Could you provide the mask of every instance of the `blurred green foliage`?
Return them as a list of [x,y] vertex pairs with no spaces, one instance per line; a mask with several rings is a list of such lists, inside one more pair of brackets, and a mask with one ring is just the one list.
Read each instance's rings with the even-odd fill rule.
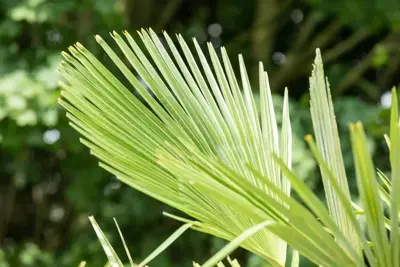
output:
[[[96,54],[102,55],[92,38],[95,33],[106,37],[109,31],[135,30],[141,27],[151,27],[158,31],[165,29],[171,33],[179,32],[188,37],[196,37],[201,44],[210,40],[216,47],[225,44],[233,59],[238,52],[244,54],[248,66],[256,66],[258,60],[264,61],[270,73],[272,88],[276,93],[277,113],[282,110],[280,93],[289,85],[289,93],[292,97],[291,110],[294,133],[294,169],[319,193],[322,189],[315,163],[303,141],[303,136],[312,129],[308,111],[307,81],[315,48],[321,47],[336,101],[336,110],[346,165],[349,173],[353,173],[347,126],[350,121],[361,120],[367,125],[371,146],[376,156],[377,166],[385,170],[386,149],[382,138],[389,113],[380,104],[387,106],[383,94],[399,82],[400,62],[399,37],[400,27],[400,8],[397,0],[303,1],[255,0],[251,1],[205,0],[200,1],[178,0],[24,0],[2,0],[0,8],[0,266],[76,266],[82,260],[88,261],[91,266],[103,266],[105,257],[86,216],[93,215],[118,249],[123,250],[111,217],[116,217],[135,258],[142,259],[178,227],[178,223],[162,216],[161,211],[177,212],[127,187],[98,167],[97,162],[79,142],[77,134],[69,127],[57,102],[59,91],[56,67],[60,59],[60,52],[78,40]],[[189,266],[194,259],[201,262],[222,246],[223,241],[191,231],[182,236],[168,251],[155,260],[152,266]],[[254,267],[261,264],[256,257],[251,257],[247,266]],[[244,262],[247,257],[243,251],[238,251],[236,256]]]

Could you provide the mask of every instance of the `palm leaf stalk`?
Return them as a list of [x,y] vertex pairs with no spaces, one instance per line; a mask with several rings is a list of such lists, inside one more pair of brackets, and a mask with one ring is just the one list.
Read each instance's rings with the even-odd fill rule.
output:
[[[81,140],[100,161],[100,166],[117,176],[124,183],[186,213],[195,220],[170,216],[187,223],[193,229],[232,241],[228,248],[202,266],[213,266],[234,248],[239,245],[265,259],[273,266],[285,266],[287,244],[320,266],[365,266],[364,254],[369,266],[399,266],[398,203],[399,179],[399,149],[400,135],[397,102],[393,100],[390,139],[392,175],[392,187],[390,195],[390,238],[385,231],[385,216],[376,174],[366,146],[365,134],[360,123],[350,126],[357,179],[363,211],[367,221],[368,238],[361,229],[352,205],[343,163],[329,86],[324,76],[321,56],[318,50],[312,75],[310,79],[311,111],[316,141],[309,135],[306,139],[320,166],[328,207],[318,198],[291,169],[292,136],[290,122],[287,89],[284,98],[283,120],[280,132],[277,124],[267,74],[260,62],[259,71],[260,109],[256,106],[243,58],[239,55],[240,82],[235,75],[226,50],[222,47],[220,55],[208,44],[208,59],[194,38],[194,54],[181,36],[177,36],[177,46],[167,34],[162,34],[166,47],[152,30],[142,30],[138,35],[144,46],[144,51],[129,33],[124,32],[125,39],[114,31],[111,35],[124,56],[120,58],[99,35],[96,40],[126,79],[120,82],[107,68],[79,43],[69,48],[69,53],[62,52],[66,61],[61,62],[59,70],[63,78],[60,84],[62,88],[60,102],[66,109],[70,124],[84,136]],[[289,196],[294,189],[305,205]],[[292,266],[299,265],[295,259]]]

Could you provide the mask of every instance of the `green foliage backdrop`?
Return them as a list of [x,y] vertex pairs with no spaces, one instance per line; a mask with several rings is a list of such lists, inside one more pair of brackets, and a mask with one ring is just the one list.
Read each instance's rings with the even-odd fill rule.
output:
[[[386,130],[382,125],[388,125],[387,92],[391,86],[399,84],[400,60],[400,6],[396,0],[340,1],[296,0],[211,1],[167,0],[87,0],[81,1],[27,0],[23,1],[1,0],[0,10],[0,266],[76,266],[80,260],[87,260],[91,266],[102,266],[106,259],[86,216],[93,215],[113,242],[119,240],[111,217],[116,217],[134,256],[141,260],[177,227],[177,223],[160,215],[169,208],[121,184],[98,166],[96,161],[79,142],[77,134],[69,127],[63,111],[57,103],[59,91],[56,67],[61,58],[60,52],[78,40],[98,56],[103,55],[93,38],[94,33],[106,36],[109,31],[134,30],[150,26],[156,31],[180,32],[188,38],[196,37],[201,45],[208,41],[218,48],[223,42],[231,55],[243,53],[248,66],[254,66],[255,71],[259,60],[263,61],[270,75],[272,89],[278,99],[286,86],[290,87],[292,124],[294,132],[294,169],[317,193],[322,190],[315,164],[303,141],[303,136],[312,129],[308,109],[307,80],[316,47],[322,47],[327,74],[331,81],[345,162],[349,173],[354,173],[347,124],[360,119],[365,125],[378,167],[383,170],[388,169],[381,155],[386,149],[380,138]],[[207,258],[224,243],[220,240],[189,231],[153,262],[153,266],[189,266],[192,259],[201,260]],[[248,266],[261,266],[256,257],[249,257]],[[239,250],[236,256],[244,261],[248,256]],[[353,178],[350,186],[354,189],[355,183]],[[186,254],[179,253],[184,247]]]

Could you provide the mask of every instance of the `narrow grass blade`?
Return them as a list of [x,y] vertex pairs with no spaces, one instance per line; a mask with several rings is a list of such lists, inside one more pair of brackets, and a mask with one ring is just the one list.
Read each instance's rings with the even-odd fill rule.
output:
[[193,223],[188,223],[184,225],[183,225],[177,230],[169,237],[158,247],[147,257],[139,264],[138,263],[137,267],[143,267],[157,256],[162,252],[169,246],[180,236],[188,229],[192,227]]
[[270,225],[275,223],[269,220],[262,223],[256,225],[248,229],[241,234],[224,247],[212,257],[203,264],[202,267],[210,267],[214,266],[233,251],[234,250],[239,247],[241,243],[253,235],[257,232]]
[[123,265],[118,256],[114,250],[106,237],[97,223],[93,216],[90,216],[89,219],[94,229],[99,240],[108,259],[111,267],[123,267]]
[[123,244],[125,250],[131,266],[134,266],[134,264],[129,250],[126,243],[123,235],[119,227],[117,220],[114,217],[113,219],[114,221]]

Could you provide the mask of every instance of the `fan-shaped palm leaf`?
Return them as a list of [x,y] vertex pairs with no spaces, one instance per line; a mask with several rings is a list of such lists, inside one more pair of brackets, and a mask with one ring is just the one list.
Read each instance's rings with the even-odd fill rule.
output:
[[[61,104],[67,109],[71,124],[86,138],[81,141],[90,148],[92,153],[102,161],[101,166],[113,173],[124,182],[141,191],[187,213],[202,222],[202,230],[223,238],[231,240],[257,222],[253,218],[246,216],[234,207],[217,200],[213,196],[200,191],[182,179],[181,175],[172,172],[158,163],[160,153],[171,155],[183,162],[188,171],[194,167],[186,160],[199,151],[214,161],[222,160],[225,164],[237,172],[252,186],[273,197],[273,193],[269,192],[263,180],[267,179],[289,195],[290,186],[271,157],[271,152],[282,155],[289,167],[291,163],[291,133],[287,97],[285,98],[284,123],[279,137],[267,75],[260,64],[261,121],[259,120],[243,60],[240,60],[243,94],[240,90],[226,51],[222,49],[222,65],[212,46],[208,47],[212,64],[211,68],[198,44],[194,42],[202,69],[197,64],[187,45],[179,35],[178,39],[183,56],[168,35],[164,33],[171,55],[167,52],[154,32],[143,31],[139,34],[150,55],[145,55],[130,35],[125,32],[129,45],[115,32],[112,36],[131,65],[131,69],[116,55],[101,37],[96,35],[96,39],[129,82],[150,108],[146,107],[91,54],[80,44],[69,48],[72,57],[63,52],[66,62],[61,63],[60,72],[67,82],[61,84],[63,88]],[[284,264],[286,256],[286,244],[268,231],[264,230],[248,241],[246,247],[280,265]],[[257,177],[246,168],[248,162],[264,175]],[[143,79],[149,89],[140,83],[138,76]]]
[[[364,266],[363,251],[371,266],[398,266],[398,220],[393,219],[390,242],[384,231],[384,217],[375,174],[370,160],[362,127],[358,124],[351,127],[352,140],[359,188],[367,224],[370,241],[364,235],[354,213],[345,175],[329,88],[323,73],[321,57],[318,50],[313,74],[310,80],[311,94],[311,109],[317,144],[310,137],[306,138],[320,166],[330,211],[291,170],[291,131],[287,91],[284,98],[283,121],[280,133],[276,121],[267,74],[260,62],[259,71],[260,109],[256,107],[243,59],[239,55],[240,83],[236,77],[226,51],[222,47],[220,57],[212,46],[208,45],[210,63],[194,39],[195,57],[181,36],[177,37],[179,48],[165,32],[163,38],[167,45],[163,46],[159,37],[152,30],[137,33],[147,49],[143,52],[130,34],[124,31],[126,41],[115,32],[111,35],[124,55],[124,59],[120,58],[100,36],[95,38],[127,80],[119,81],[107,68],[79,43],[69,48],[70,54],[63,53],[67,62],[62,62],[59,70],[63,78],[61,103],[67,110],[71,125],[83,135],[82,141],[101,162],[101,166],[132,187],[182,211],[196,219],[192,228],[232,241],[256,225],[263,225],[248,238],[235,243],[266,259],[274,266],[285,266],[287,243],[314,262],[323,266]],[[399,187],[398,166],[400,133],[397,112],[393,106],[390,138],[393,188],[390,198],[392,215],[398,212],[397,202]],[[306,207],[290,197],[291,185],[305,203]],[[266,221],[275,222],[263,226]]]

